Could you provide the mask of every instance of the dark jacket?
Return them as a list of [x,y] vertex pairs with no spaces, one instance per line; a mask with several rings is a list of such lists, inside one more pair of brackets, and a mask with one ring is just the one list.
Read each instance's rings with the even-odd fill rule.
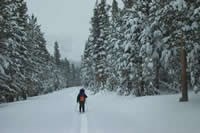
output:
[[[81,89],[77,97],[77,102],[80,102],[80,97],[83,96],[84,96],[84,100],[85,99],[87,98],[87,94],[86,96],[84,89]],[[85,102],[86,101],[84,101],[84,102]]]

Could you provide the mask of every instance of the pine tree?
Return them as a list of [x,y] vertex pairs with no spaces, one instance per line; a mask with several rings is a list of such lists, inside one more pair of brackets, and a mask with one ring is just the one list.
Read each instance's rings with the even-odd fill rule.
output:
[[0,1],[0,78],[0,95],[1,95],[0,99],[0,103],[3,102],[7,101],[6,96],[8,96],[10,92],[11,94],[13,90],[13,88],[12,91],[8,91],[11,90],[7,82],[11,79],[10,78],[9,73],[7,73],[10,62],[8,56],[8,40],[9,36],[11,33],[11,25],[12,25],[11,22],[13,21],[9,21],[12,15],[10,11],[11,7],[9,6],[8,2],[4,0],[5,1]]
[[122,0],[124,4],[125,8],[132,8],[133,4],[134,4],[134,0]]
[[109,46],[108,44],[106,48],[107,54],[106,63],[106,69],[107,77],[106,88],[107,88],[112,91],[117,89],[117,88],[119,85],[119,76],[117,72],[116,64],[116,60],[120,57],[118,56],[116,56],[118,51],[116,45],[119,45],[115,43],[119,42],[118,41],[119,35],[118,36],[119,28],[120,27],[118,23],[119,22],[120,10],[118,6],[118,4],[116,0],[113,0],[111,12],[112,14],[112,19],[110,21],[110,25],[109,30],[110,36],[108,38]]
[[200,84],[199,80],[200,70],[199,63],[200,65],[199,55],[200,57],[199,50],[200,46],[199,42],[200,28],[200,12],[198,11],[199,9],[200,2],[199,0],[197,1],[187,1],[188,6],[189,6],[188,11],[189,23],[189,27],[190,27],[188,31],[187,32],[187,38],[186,36],[187,43],[188,45],[186,46],[188,54],[187,59],[188,57],[188,67],[190,71],[190,79],[191,87],[195,92],[196,93],[200,90],[199,88]]
[[61,58],[60,54],[58,42],[56,41],[54,44],[54,52],[55,64],[58,65],[60,64],[60,56]]
[[101,0],[101,1],[98,6],[98,12],[99,24],[98,22],[99,30],[99,36],[96,37],[98,37],[95,44],[94,45],[94,57],[93,59],[95,63],[95,81],[98,89],[99,88],[104,87],[105,84],[107,79],[106,70],[106,48],[109,43],[108,41],[109,29],[109,20],[106,6],[106,2],[105,0]]
[[92,61],[93,53],[93,46],[92,41],[93,41],[92,37],[89,37],[88,41],[86,42],[83,56],[81,62],[81,80],[83,85],[88,88],[92,88],[94,86],[92,86],[94,82],[94,75],[93,60]]
[[113,0],[111,14],[112,12],[112,20],[116,19],[117,18],[119,14],[119,10],[117,1],[115,0]]
[[74,82],[76,78],[76,72],[75,65],[73,64],[71,64],[71,72],[72,76],[71,74],[72,77],[71,78],[72,86],[76,85],[75,84],[75,82]]
[[65,87],[69,87],[70,80],[69,82],[70,78],[70,64],[67,58],[63,59],[65,60],[61,60],[61,67],[60,67],[62,75],[63,75],[64,79],[64,85]]
[[[13,79],[9,81],[9,87],[15,90],[14,94],[13,92],[9,94],[8,93],[9,100],[7,101],[13,101],[17,99],[23,89],[24,85],[24,73],[23,69],[24,65],[23,64],[27,61],[26,50],[24,43],[24,41],[26,37],[26,35],[24,31],[24,25],[21,24],[19,20],[23,20],[25,25],[27,17],[26,12],[26,5],[24,1],[23,0],[19,1],[15,0],[16,1],[4,1],[3,5],[2,6],[2,10],[10,9],[12,9],[7,11],[9,12],[5,12],[2,14],[3,18],[3,23],[1,23],[5,26],[4,33],[3,32],[5,42],[7,42],[7,54],[10,59],[9,70],[9,76]],[[25,12],[21,12],[22,9]]]

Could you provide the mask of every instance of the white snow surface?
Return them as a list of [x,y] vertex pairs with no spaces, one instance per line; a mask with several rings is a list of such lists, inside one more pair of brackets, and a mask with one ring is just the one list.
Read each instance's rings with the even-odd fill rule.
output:
[[190,92],[190,101],[183,103],[178,102],[179,95],[151,96],[141,97],[137,98],[132,96],[119,96],[114,93],[105,91],[91,96],[89,91],[86,91],[88,97],[86,107],[86,113],[80,115],[76,102],[76,97],[80,87],[76,87],[72,88],[69,88],[46,95],[29,98],[28,100],[0,105],[0,133],[200,133],[200,125],[199,127],[200,120],[199,114],[200,110],[200,94],[196,95]]

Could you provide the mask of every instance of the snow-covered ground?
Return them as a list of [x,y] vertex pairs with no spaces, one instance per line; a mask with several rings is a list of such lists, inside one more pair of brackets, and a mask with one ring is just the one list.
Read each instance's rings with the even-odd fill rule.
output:
[[185,103],[178,102],[179,95],[153,96],[143,97],[137,98],[129,96],[128,97],[122,96],[117,96],[116,94],[109,92],[103,92],[96,95],[92,95],[88,94],[89,97],[86,106],[86,114],[79,114],[76,99],[80,87],[75,87],[66,89],[46,95],[31,98],[26,101],[22,101],[18,102],[0,105],[0,133],[200,133],[200,119],[199,115],[200,111],[200,96],[198,93],[197,95],[190,93],[190,101]]

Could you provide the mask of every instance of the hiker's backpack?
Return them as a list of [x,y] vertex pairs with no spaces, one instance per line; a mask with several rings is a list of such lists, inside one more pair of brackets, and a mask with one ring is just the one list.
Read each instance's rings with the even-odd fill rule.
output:
[[85,96],[84,95],[80,95],[80,102],[84,102],[85,100]]

